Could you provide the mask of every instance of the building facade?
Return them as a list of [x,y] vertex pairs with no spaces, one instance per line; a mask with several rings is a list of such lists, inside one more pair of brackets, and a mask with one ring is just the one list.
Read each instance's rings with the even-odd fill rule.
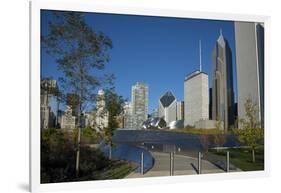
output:
[[171,91],[169,91],[160,97],[159,102],[159,117],[163,118],[167,124],[167,126],[170,122],[178,120],[177,119],[177,102],[175,97]]
[[200,120],[204,120],[209,118],[209,103],[208,82],[208,76],[206,73],[199,71],[195,71],[187,76],[185,79],[184,84],[184,123],[185,127],[187,125],[194,126],[195,122]]
[[232,53],[227,40],[226,40],[221,31],[221,33],[217,41],[213,50],[212,79],[212,118],[215,120],[222,121],[224,124],[224,129],[227,130],[230,125],[234,125],[234,102],[233,79]]
[[49,103],[50,103],[50,99],[54,96],[54,92],[57,88],[57,84],[56,80],[46,79],[42,80],[41,79],[40,87],[41,85],[40,96],[40,125],[41,129],[53,128],[56,127],[56,118],[55,114],[52,110]]
[[66,106],[66,110],[64,114],[64,115],[61,116],[61,129],[67,130],[71,130],[75,128],[76,124],[76,118],[77,117],[73,116],[72,107],[68,106]]
[[133,127],[131,128],[140,129],[142,128],[142,124],[147,120],[148,116],[148,87],[147,85],[143,83],[137,82],[136,84],[132,86],[131,99],[132,117],[132,119]]
[[106,127],[108,127],[108,113],[106,109],[105,98],[105,94],[103,90],[99,90],[97,95],[96,104],[96,114],[95,123],[95,127],[102,130],[103,129]]
[[126,102],[123,108],[124,114],[124,128],[128,129],[131,128],[129,129],[133,128],[133,122],[132,111],[132,107],[130,102]]
[[83,127],[94,127],[95,125],[96,116],[96,112],[94,111],[89,111],[91,112],[87,112],[83,113],[83,116],[82,116],[84,123],[82,126]]
[[151,114],[151,117],[154,118],[158,118],[159,116],[159,106],[158,108],[154,108]]
[[262,24],[250,22],[235,22],[235,33],[236,55],[237,86],[237,91],[238,101],[237,99],[238,117],[241,118],[245,118],[245,110],[244,105],[247,98],[251,99],[253,103],[257,105],[258,110],[256,118],[261,124],[262,128],[264,124],[264,28]]
[[[66,98],[66,105],[70,107],[72,110],[72,115],[78,117],[78,116],[81,112],[80,113],[79,102],[79,95],[72,93],[67,93]],[[77,123],[76,123],[77,125],[79,124]]]
[[209,119],[212,120],[213,120],[212,115],[212,88],[209,88]]
[[177,114],[176,119],[177,120],[184,120],[184,101],[177,101],[176,112],[176,116]]

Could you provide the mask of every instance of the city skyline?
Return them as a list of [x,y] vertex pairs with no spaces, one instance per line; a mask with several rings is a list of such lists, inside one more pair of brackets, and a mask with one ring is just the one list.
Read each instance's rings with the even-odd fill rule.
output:
[[[148,109],[149,113],[158,106],[158,102],[163,93],[168,91],[172,91],[178,101],[183,101],[184,79],[187,74],[199,69],[199,39],[202,43],[202,70],[211,76],[212,60],[211,53],[221,28],[224,35],[228,40],[233,53],[235,55],[234,34],[234,23],[231,21],[222,21],[195,19],[187,19],[121,15],[105,14],[85,13],[86,22],[97,31],[101,31],[110,37],[113,42],[113,49],[110,51],[111,59],[105,68],[104,72],[109,73],[114,73],[116,76],[115,86],[118,93],[131,101],[131,86],[138,82],[145,82],[150,88]],[[42,77],[52,77],[57,80],[62,74],[56,67],[56,62],[42,50],[41,71]],[[42,34],[46,33],[47,27],[46,23],[51,20],[50,11],[42,11]],[[236,97],[236,78],[234,75],[234,89]],[[235,57],[233,57],[233,73],[235,73]],[[209,87],[211,87],[211,77],[209,82]],[[131,37],[127,34],[135,34]]]
[[249,23],[238,21],[223,21],[123,15],[113,14],[97,14],[43,10],[41,17],[41,45],[40,116],[40,183],[47,183],[132,178],[230,172],[264,170],[264,127],[263,123],[264,97],[264,29],[262,23]]

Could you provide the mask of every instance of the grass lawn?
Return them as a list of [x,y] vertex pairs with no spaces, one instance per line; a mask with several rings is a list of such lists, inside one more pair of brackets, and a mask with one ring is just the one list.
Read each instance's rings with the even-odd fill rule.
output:
[[136,167],[137,166],[132,163],[126,162],[127,161],[116,160],[112,160],[109,166],[102,169],[103,170],[99,170],[93,171],[94,172],[90,175],[88,175],[72,180],[73,181],[80,181],[99,180],[104,180],[117,179],[121,179],[125,177],[135,170]]
[[114,179],[121,179],[125,177],[135,170],[136,167],[137,166],[132,163],[124,162],[126,161],[112,161],[112,164],[108,167],[106,167],[103,171],[99,171],[95,176],[95,180],[99,180]]
[[[234,165],[244,171],[251,171],[264,170],[264,151],[263,147],[259,148],[258,148],[255,155],[256,155],[256,161],[254,164],[252,161],[252,152],[250,149],[242,148],[233,148],[227,150],[230,152],[230,163]],[[215,150],[213,150],[209,151],[217,155],[224,156],[225,158],[226,150],[221,150],[218,152]]]

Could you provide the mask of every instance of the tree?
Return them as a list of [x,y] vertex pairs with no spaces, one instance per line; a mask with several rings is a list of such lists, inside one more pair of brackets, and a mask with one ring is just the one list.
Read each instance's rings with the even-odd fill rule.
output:
[[260,128],[260,123],[258,119],[257,118],[258,112],[258,108],[256,102],[255,104],[249,96],[244,103],[245,113],[245,118],[240,118],[239,121],[240,125],[241,123],[241,128],[245,128],[243,129],[250,128]]
[[81,152],[80,176],[78,178],[75,174],[75,160],[76,158],[74,153],[75,149],[76,140],[74,141],[73,133],[66,132],[56,129],[47,129],[42,131],[41,136],[41,155],[40,157],[41,161],[40,165],[41,173],[40,177],[41,179],[41,183],[50,183],[65,182],[87,180],[94,180],[98,179],[98,173],[105,170],[112,162],[104,156],[102,152],[98,149],[88,147],[84,147]]
[[257,104],[253,102],[251,98],[247,98],[244,104],[245,112],[245,118],[241,118],[239,121],[241,125],[241,128],[236,130],[235,133],[239,136],[238,138],[241,143],[246,145],[250,147],[252,151],[252,161],[254,164],[255,160],[255,152],[258,146],[263,143],[264,136],[264,132],[262,128],[260,128],[260,124],[257,118],[258,108],[257,109]]
[[222,130],[223,126],[223,122],[220,120],[218,118],[215,124],[216,131],[217,130],[219,130],[217,131]]
[[201,134],[200,136],[199,134],[199,139],[204,152],[208,152],[210,145],[210,135],[206,134]]
[[112,43],[110,38],[100,32],[95,32],[86,22],[83,14],[78,12],[53,12],[52,19],[49,23],[48,28],[48,33],[41,38],[43,47],[46,51],[48,53],[54,56],[58,65],[58,69],[62,71],[64,75],[60,80],[65,90],[78,96],[78,116],[77,114],[78,126],[77,148],[76,157],[76,175],[79,176],[79,162],[80,146],[81,114],[89,102],[93,102],[95,100],[95,96],[94,92],[98,85],[99,87],[103,81],[110,80],[111,76],[105,75],[101,77],[98,77],[94,75],[95,70],[100,70],[104,69],[104,65],[109,61],[108,49],[112,47]]
[[225,131],[223,128],[223,123],[218,117],[217,120],[215,124],[215,132],[213,133],[212,140],[217,149],[218,152],[218,147],[219,147],[223,146],[226,140]]
[[217,133],[213,135],[213,142],[217,148],[217,152],[218,151],[218,147],[222,147],[225,143],[226,142],[226,138],[225,134],[221,133]]
[[111,149],[113,144],[112,141],[112,137],[114,133],[115,130],[119,127],[118,116],[123,113],[123,107],[125,103],[125,102],[124,98],[116,93],[114,88],[110,88],[105,90],[105,108],[107,113],[108,111],[108,123],[107,127],[104,128],[104,137],[105,141],[109,146],[110,150],[109,155],[110,160],[111,158]]

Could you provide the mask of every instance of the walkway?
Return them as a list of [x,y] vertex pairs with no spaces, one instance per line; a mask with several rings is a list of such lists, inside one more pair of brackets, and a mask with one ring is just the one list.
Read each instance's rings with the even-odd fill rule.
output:
[[[126,178],[134,178],[147,177],[168,176],[170,175],[170,156],[168,153],[152,152],[151,153],[155,160],[154,166],[148,172],[143,175],[134,172],[128,175]],[[192,166],[192,163],[196,168],[197,166],[197,159],[195,158],[190,157],[182,155],[179,155],[175,154],[174,167],[174,175],[186,175],[197,174],[195,170]],[[202,160],[202,174],[213,173],[220,173],[224,172],[223,170],[217,167],[211,163],[205,160]]]

